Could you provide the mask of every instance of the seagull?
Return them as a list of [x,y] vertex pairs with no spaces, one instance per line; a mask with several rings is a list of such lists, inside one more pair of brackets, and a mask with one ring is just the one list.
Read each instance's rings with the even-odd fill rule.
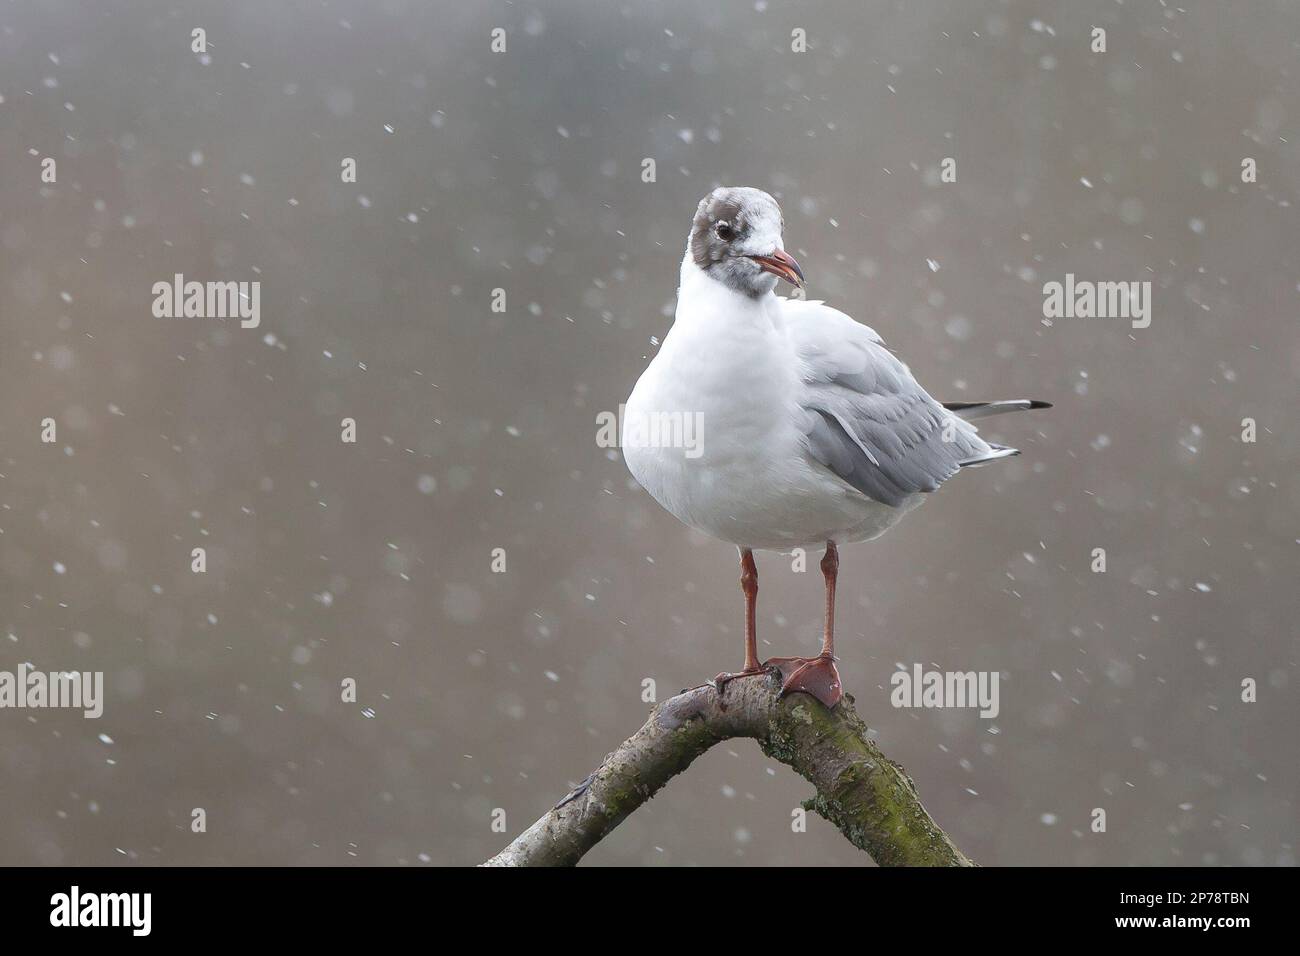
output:
[[[779,205],[767,192],[751,187],[718,187],[698,203],[683,260],[674,324],[624,405],[620,443],[631,475],[658,503],[686,525],[738,547],[745,607],[745,656],[742,671],[719,674],[714,683],[720,695],[732,679],[779,670],[783,695],[801,690],[833,708],[843,695],[834,652],[834,617],[839,545],[878,538],[958,471],[1016,455],[1018,450],[983,440],[970,421],[1007,412],[1050,407],[1048,402],[1023,399],[942,404],[931,397],[873,330],[820,301],[776,296],[775,289],[782,279],[803,291],[804,271],[783,248],[784,221]],[[826,603],[821,654],[758,661],[756,643],[757,551],[789,552],[821,548]]]

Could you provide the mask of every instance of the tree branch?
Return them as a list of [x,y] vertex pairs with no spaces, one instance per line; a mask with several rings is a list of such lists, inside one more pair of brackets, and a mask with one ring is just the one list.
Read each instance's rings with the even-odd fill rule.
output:
[[656,706],[644,726],[604,759],[590,777],[486,864],[490,866],[574,866],[592,847],[702,753],[723,740],[739,737],[755,738],[765,754],[787,764],[815,786],[817,796],[803,804],[836,825],[851,843],[870,854],[880,866],[974,866],[932,819],[921,804],[914,785],[901,766],[886,758],[867,736],[867,729],[848,695],[831,711],[803,692],[779,697],[780,679],[769,675],[733,680],[721,698],[710,684],[688,690]]

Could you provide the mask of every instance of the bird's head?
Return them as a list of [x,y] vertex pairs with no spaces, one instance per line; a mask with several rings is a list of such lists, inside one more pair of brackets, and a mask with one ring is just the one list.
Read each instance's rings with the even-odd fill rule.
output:
[[700,202],[693,220],[687,255],[706,275],[736,291],[755,298],[773,291],[779,278],[803,288],[803,274],[797,262],[783,250],[783,219],[780,208],[772,196],[761,190],[749,187],[718,187]]

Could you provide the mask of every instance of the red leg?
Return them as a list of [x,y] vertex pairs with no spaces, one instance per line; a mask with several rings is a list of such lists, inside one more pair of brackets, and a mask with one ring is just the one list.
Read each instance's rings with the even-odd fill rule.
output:
[[821,562],[821,567],[824,577],[826,590],[825,599],[825,619],[822,652],[822,656],[834,657],[834,648],[835,597],[839,563],[837,546],[834,541],[828,541],[826,551]]
[[815,697],[830,709],[842,698],[842,685],[834,661],[834,610],[838,563],[838,552],[834,541],[828,541],[826,551],[821,563],[826,588],[825,621],[821,654],[815,658],[775,658],[766,662],[779,668],[783,676],[782,695],[795,691],[802,691]]
[[744,667],[741,672],[719,674],[714,681],[720,695],[728,682],[736,678],[766,672],[757,657],[756,634],[756,601],[758,589],[758,576],[756,566],[751,549],[741,549],[741,584],[745,597],[745,658]]

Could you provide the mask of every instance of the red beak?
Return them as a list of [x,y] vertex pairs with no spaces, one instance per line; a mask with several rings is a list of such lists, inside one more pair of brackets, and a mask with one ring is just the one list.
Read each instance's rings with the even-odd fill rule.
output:
[[804,285],[804,276],[798,262],[783,250],[778,249],[769,255],[763,256],[749,256],[760,265],[762,271],[770,273],[793,284],[802,289]]

